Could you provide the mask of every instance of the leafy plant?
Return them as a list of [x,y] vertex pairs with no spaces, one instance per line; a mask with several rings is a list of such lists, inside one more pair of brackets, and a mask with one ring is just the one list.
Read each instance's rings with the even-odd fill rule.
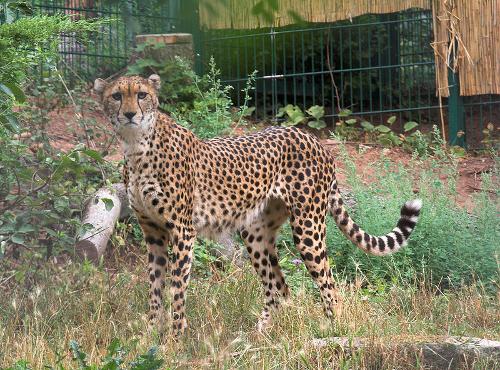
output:
[[[175,112],[184,114],[189,110],[193,110],[198,91],[193,81],[194,77],[191,67],[188,62],[178,59],[158,61],[151,57],[140,57],[127,67],[127,75],[140,75],[147,76],[153,73],[159,74],[162,82],[159,94],[159,98],[162,110],[171,113]],[[144,55],[145,50],[156,50],[163,46],[150,42],[138,44],[135,49],[136,55]],[[204,89],[206,83],[199,81],[200,88]]]
[[305,115],[299,107],[289,104],[288,105],[279,109],[276,115],[277,118],[285,117],[286,119],[281,125],[286,127],[293,126],[303,123],[306,119]]
[[335,124],[335,131],[336,135],[341,137],[347,140],[359,140],[360,130],[354,126],[358,120],[355,118],[350,118],[352,111],[348,109],[343,109],[338,112],[339,120]]
[[306,113],[312,117],[313,119],[308,121],[308,126],[317,129],[321,129],[326,127],[326,123],[325,122],[322,118],[323,118],[325,113],[324,108],[324,107],[317,105],[315,105],[306,110]]
[[96,30],[98,26],[106,22],[106,20],[93,21],[83,20],[73,20],[69,17],[60,15],[52,16],[41,15],[28,18],[22,18],[16,19],[9,15],[13,10],[13,5],[16,4],[15,10],[22,9],[21,2],[8,1],[1,5],[6,19],[11,23],[0,24],[0,130],[18,131],[19,127],[16,117],[12,112],[13,103],[22,103],[25,99],[21,85],[25,80],[31,67],[42,60],[47,61],[56,57],[57,49],[57,36],[62,32],[75,32],[87,38],[89,33]]
[[178,62],[190,77],[195,90],[195,99],[193,102],[193,109],[184,112],[180,111],[173,112],[179,123],[191,129],[199,137],[204,139],[213,137],[228,133],[233,120],[233,116],[231,111],[232,103],[230,95],[233,86],[223,84],[220,79],[220,71],[217,67],[213,58],[210,59],[208,73],[202,77],[197,76],[196,74],[184,60],[177,58]]
[[[71,340],[69,345],[72,356],[72,360],[77,364],[77,370],[119,370],[123,369],[134,370],[157,370],[163,368],[165,360],[158,358],[157,347],[152,347],[145,353],[138,355],[125,366],[125,358],[130,351],[130,348],[125,348],[119,340],[114,338],[108,346],[106,353],[100,364],[89,364],[87,358],[87,354],[76,341]],[[31,368],[27,360],[19,360],[12,366],[3,370],[30,370]],[[66,370],[61,364],[54,366],[44,366],[51,369]]]
[[[34,256],[47,258],[74,242],[74,235],[79,227],[78,213],[81,209],[83,198],[92,191],[96,182],[103,181],[105,172],[101,154],[84,146],[77,147],[67,153],[55,153],[50,146],[44,125],[47,121],[47,112],[50,107],[46,100],[40,103],[44,108],[35,107],[34,99],[26,99],[23,89],[33,66],[41,62],[55,65],[59,35],[62,31],[77,33],[84,39],[106,21],[75,21],[66,16],[36,16],[18,19],[12,16],[12,11],[28,13],[26,2],[2,1],[0,5],[0,13],[7,23],[0,25],[0,209],[0,258],[8,246],[12,246],[14,257],[18,254],[19,247]],[[14,111],[14,105],[24,105],[19,113]],[[41,94],[46,99],[50,98],[50,89]],[[22,279],[23,273],[17,276]]]
[[281,107],[276,115],[277,118],[286,118],[280,125],[287,127],[299,125],[307,122],[307,125],[312,128],[319,129],[326,127],[326,124],[322,118],[324,117],[324,107],[316,105],[312,106],[306,110],[307,116],[304,113],[298,106],[289,104],[284,107]]
[[[417,174],[411,169],[420,168],[416,180],[419,191],[418,197],[423,199],[423,207],[420,220],[406,248],[387,259],[372,257],[352,247],[335,228],[332,220],[327,227],[327,244],[330,249],[329,255],[334,256],[335,269],[342,274],[347,274],[352,280],[361,272],[371,281],[381,279],[386,281],[397,277],[399,283],[406,283],[414,279],[430,280],[434,284],[438,284],[443,288],[454,288],[479,282],[490,290],[494,290],[498,284],[497,241],[499,233],[498,222],[495,217],[495,204],[488,200],[487,190],[477,197],[475,211],[469,212],[455,204],[456,190],[457,161],[451,160],[448,155],[441,157],[437,155],[426,160],[426,167],[420,158],[414,157],[410,163],[404,165],[393,162],[382,155],[379,160],[371,164],[377,175],[367,186],[361,181],[352,160],[344,151],[341,158],[348,170],[346,177],[356,199],[355,220],[368,232],[379,235],[390,229],[397,218],[397,210],[404,201],[414,197],[413,190],[416,181],[411,179]],[[445,183],[436,176],[436,172],[448,174],[448,179]],[[486,176],[485,190],[495,185]],[[440,137],[439,130],[435,136]]]
[[489,122],[483,130],[483,139],[481,142],[484,144],[485,150],[493,155],[494,157],[497,152],[498,146],[498,140],[495,136],[495,127],[493,123]]
[[[417,140],[422,138],[422,134],[418,130],[413,131],[418,125],[418,123],[411,121],[406,122],[403,127],[404,132],[400,134],[396,133],[391,127],[396,121],[396,116],[390,116],[386,121],[386,125],[383,124],[375,125],[365,120],[360,120],[355,117],[351,117],[352,111],[344,109],[339,112],[339,119],[336,123],[336,128],[335,135],[350,140],[361,140],[363,137],[366,142],[375,141],[387,147],[402,146],[409,148]],[[359,126],[356,125],[359,121]]]

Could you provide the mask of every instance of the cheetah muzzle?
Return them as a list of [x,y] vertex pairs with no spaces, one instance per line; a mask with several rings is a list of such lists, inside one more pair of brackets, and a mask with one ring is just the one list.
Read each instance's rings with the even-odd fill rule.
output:
[[331,317],[336,303],[336,294],[326,251],[326,217],[329,212],[344,235],[359,248],[373,255],[390,255],[405,245],[417,222],[422,204],[420,200],[407,201],[402,207],[400,219],[392,231],[383,236],[373,236],[362,230],[348,215],[338,189],[332,156],[315,137],[296,128],[270,127],[260,132],[241,136],[201,140],[166,114],[159,112],[157,92],[160,86],[160,78],[155,74],[146,79],[139,77],[122,77],[113,82],[97,79],[94,86],[121,142],[125,156],[124,177],[130,202],[143,231],[149,252],[149,315],[150,329],[161,329],[163,321],[162,294],[166,272],[170,268],[173,330],[176,335],[182,333],[187,326],[185,314],[186,289],[188,285],[193,258],[193,246],[198,235],[217,239],[238,231],[247,248],[252,264],[263,283],[265,295],[265,305],[257,327],[262,330],[269,323],[272,309],[277,308],[281,300],[290,295],[280,266],[275,243],[280,226],[288,219],[292,228],[294,242],[307,268],[320,290],[325,312]]

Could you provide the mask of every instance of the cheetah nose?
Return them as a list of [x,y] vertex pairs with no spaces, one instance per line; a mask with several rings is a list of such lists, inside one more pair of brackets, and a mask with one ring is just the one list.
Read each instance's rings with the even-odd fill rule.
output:
[[125,111],[124,116],[130,120],[136,115],[136,112],[126,112]]

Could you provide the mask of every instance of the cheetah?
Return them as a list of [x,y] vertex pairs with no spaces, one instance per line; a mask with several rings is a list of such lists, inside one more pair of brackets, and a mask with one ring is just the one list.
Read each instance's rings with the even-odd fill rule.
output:
[[325,242],[327,213],[331,214],[342,233],[354,244],[367,253],[375,255],[387,255],[395,252],[405,245],[417,222],[422,204],[419,199],[406,202],[401,209],[401,216],[392,231],[383,236],[373,236],[362,230],[348,215],[338,188],[332,156],[314,136],[294,127],[272,127],[247,135],[201,140],[158,109],[159,76],[153,74],[148,79],[135,76],[121,77],[111,83],[97,78],[94,87],[122,145],[125,161],[123,175],[131,205],[143,231],[148,250],[149,298],[149,329],[162,331],[164,313],[162,295],[168,269],[171,276],[170,288],[172,329],[175,335],[181,335],[187,327],[185,311],[186,291],[190,277],[195,239],[200,236],[217,240],[237,232],[246,246],[252,265],[262,281],[265,297],[265,305],[256,327],[261,331],[269,325],[271,314],[290,293],[280,266],[276,246],[277,233],[284,222],[289,219],[295,245],[307,269],[319,288],[324,311],[328,317],[332,317],[337,301],[336,290],[329,265]]

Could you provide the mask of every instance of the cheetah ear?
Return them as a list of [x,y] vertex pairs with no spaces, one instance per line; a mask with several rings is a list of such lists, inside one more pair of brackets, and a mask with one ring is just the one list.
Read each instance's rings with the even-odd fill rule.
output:
[[100,95],[103,93],[108,84],[106,81],[100,78],[97,78],[94,83],[94,91]]
[[153,74],[148,77],[148,81],[155,89],[157,91],[159,90],[161,85],[160,76],[156,74]]

